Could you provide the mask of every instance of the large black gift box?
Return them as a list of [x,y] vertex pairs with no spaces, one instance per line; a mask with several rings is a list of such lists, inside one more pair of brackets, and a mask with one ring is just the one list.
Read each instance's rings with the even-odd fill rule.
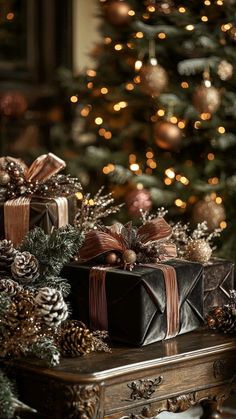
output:
[[229,291],[234,289],[234,263],[230,261],[222,259],[216,258],[212,258],[208,263],[204,265],[203,275],[204,277],[204,311],[206,315],[211,307],[216,306],[220,306],[229,303]]
[[[166,297],[164,277],[161,269],[146,267],[136,266],[132,272],[126,271],[119,269],[114,269],[107,271],[105,283],[106,291],[108,319],[108,330],[111,340],[137,346],[145,345],[165,339],[167,326],[166,311]],[[179,335],[193,330],[199,327],[203,321],[203,269],[201,264],[177,260],[172,260],[165,263],[174,267],[176,271],[178,285],[180,320]],[[90,267],[74,263],[70,263],[63,269],[62,276],[68,278],[71,285],[70,301],[72,309],[72,317],[80,320],[88,325],[90,324],[89,313],[89,281]]]
[[[55,200],[50,198],[32,197],[30,204],[30,214],[29,231],[37,226],[40,227],[48,234],[50,233],[53,227],[57,228],[59,216],[58,215],[58,208],[57,204]],[[68,218],[69,224],[73,225],[76,212],[76,202],[77,202],[75,194],[66,197],[68,204]],[[2,200],[0,203],[0,237],[5,237],[4,220],[4,203]],[[21,221],[19,218],[18,220],[19,224]]]

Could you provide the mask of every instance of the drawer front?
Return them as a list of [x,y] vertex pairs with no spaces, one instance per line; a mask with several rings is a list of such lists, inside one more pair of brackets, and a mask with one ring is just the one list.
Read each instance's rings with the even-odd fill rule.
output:
[[234,375],[235,371],[235,364],[234,359],[235,355],[231,354],[226,357],[216,357],[212,359],[186,361],[178,364],[168,365],[164,367],[152,369],[147,372],[137,373],[130,379],[122,383],[112,385],[106,388],[105,393],[105,412],[111,412],[121,408],[126,409],[143,403],[152,402],[182,393],[194,391],[215,386],[223,382],[230,381]]

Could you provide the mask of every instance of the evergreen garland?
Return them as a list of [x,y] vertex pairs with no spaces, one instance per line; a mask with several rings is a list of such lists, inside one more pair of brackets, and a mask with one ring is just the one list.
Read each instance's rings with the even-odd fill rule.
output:
[[11,383],[8,378],[4,375],[2,371],[0,371],[0,419],[9,419],[13,418],[15,410],[13,401],[14,399],[13,391],[13,387]]

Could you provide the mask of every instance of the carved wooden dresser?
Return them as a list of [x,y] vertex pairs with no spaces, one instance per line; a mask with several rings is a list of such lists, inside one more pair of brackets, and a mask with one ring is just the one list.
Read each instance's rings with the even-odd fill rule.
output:
[[235,385],[236,361],[236,339],[210,333],[204,330],[186,334],[165,342],[160,342],[141,348],[114,347],[111,354],[99,353],[80,358],[68,359],[63,359],[60,366],[50,369],[44,368],[39,360],[16,361],[7,366],[15,375],[21,400],[32,406],[38,411],[37,415],[25,416],[25,418],[56,419],[138,419],[153,418],[162,411],[181,412],[196,404],[201,403],[204,410],[203,419],[221,419],[220,411],[222,403],[229,395]]

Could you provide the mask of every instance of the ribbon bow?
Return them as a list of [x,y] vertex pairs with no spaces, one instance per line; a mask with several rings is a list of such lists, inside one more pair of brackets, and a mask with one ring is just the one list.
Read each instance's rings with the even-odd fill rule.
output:
[[[85,242],[79,252],[79,258],[81,262],[85,262],[107,253],[106,262],[110,264],[119,264],[123,261],[124,268],[132,269],[135,263],[153,263],[170,259],[177,256],[176,247],[173,243],[168,242],[172,234],[172,228],[161,216],[146,223],[137,229],[132,227],[131,223],[124,226],[118,223],[100,230],[92,230],[88,232],[85,238]],[[114,252],[112,258],[110,252]]]

